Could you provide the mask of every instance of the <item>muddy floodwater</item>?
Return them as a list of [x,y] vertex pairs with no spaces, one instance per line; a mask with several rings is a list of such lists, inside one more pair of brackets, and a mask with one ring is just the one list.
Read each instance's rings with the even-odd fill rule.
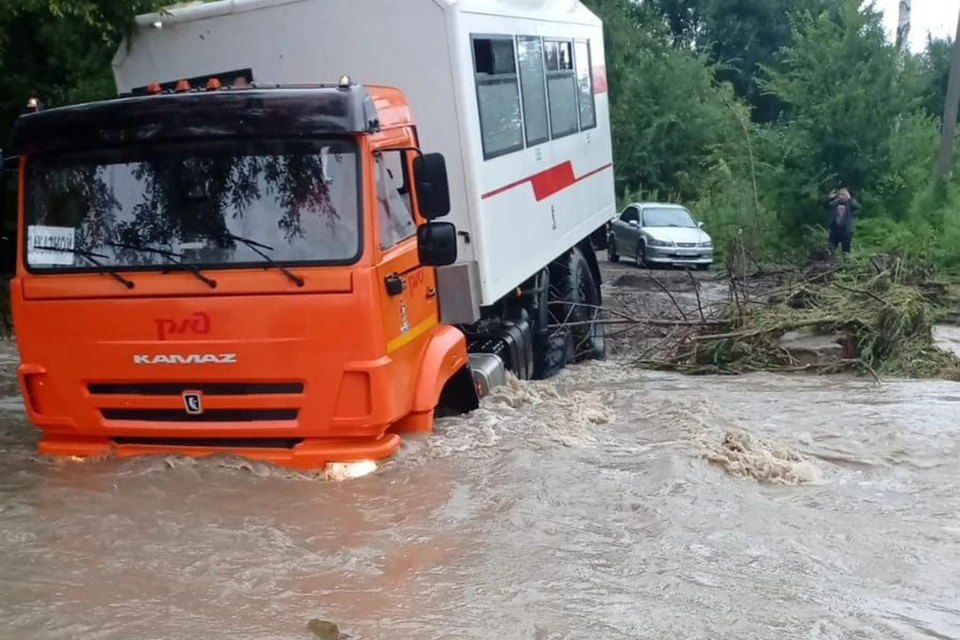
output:
[[550,383],[513,383],[466,418],[443,419],[434,435],[407,438],[400,454],[372,475],[338,483],[232,459],[187,460],[175,458],[89,463],[39,461],[14,381],[15,354],[3,350],[0,415],[0,637],[15,639],[207,639],[256,640],[311,638],[306,625],[312,617],[335,621],[353,639],[705,639],[960,638],[960,384],[803,376],[693,377],[638,371],[618,360],[572,367]]

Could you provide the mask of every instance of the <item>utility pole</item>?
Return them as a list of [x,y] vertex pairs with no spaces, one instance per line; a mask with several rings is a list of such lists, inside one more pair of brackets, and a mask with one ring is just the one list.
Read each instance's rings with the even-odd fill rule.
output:
[[957,127],[958,109],[960,105],[960,14],[958,20],[957,32],[953,41],[949,74],[947,95],[941,129],[940,143],[935,166],[935,176],[938,180],[948,178],[951,173],[953,161],[954,145]]

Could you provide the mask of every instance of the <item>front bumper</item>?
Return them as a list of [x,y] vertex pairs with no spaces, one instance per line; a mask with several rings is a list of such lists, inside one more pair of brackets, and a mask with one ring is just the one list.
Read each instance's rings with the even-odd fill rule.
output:
[[687,265],[708,265],[714,262],[713,248],[693,247],[658,247],[646,246],[645,259],[649,263]]
[[234,446],[210,443],[204,446],[192,446],[183,441],[160,444],[145,444],[113,440],[109,438],[87,438],[76,436],[44,435],[38,444],[38,453],[58,457],[93,458],[115,457],[120,458],[155,455],[179,455],[196,458],[217,455],[235,455],[254,460],[268,462],[283,467],[300,470],[312,470],[321,469],[332,463],[369,461],[378,462],[391,457],[401,445],[400,435],[387,433],[377,439],[305,439],[293,442],[286,446]]

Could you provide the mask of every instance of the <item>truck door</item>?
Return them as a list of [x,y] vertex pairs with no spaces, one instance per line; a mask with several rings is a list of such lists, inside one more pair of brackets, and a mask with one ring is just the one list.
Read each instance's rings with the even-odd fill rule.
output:
[[374,177],[376,186],[378,241],[383,256],[377,268],[382,293],[383,324],[387,342],[387,353],[395,359],[406,360],[402,355],[403,349],[416,350],[422,337],[438,324],[439,317],[434,270],[421,267],[418,260],[416,238],[417,221],[414,216],[411,195],[411,160],[409,151],[382,150],[374,153]]

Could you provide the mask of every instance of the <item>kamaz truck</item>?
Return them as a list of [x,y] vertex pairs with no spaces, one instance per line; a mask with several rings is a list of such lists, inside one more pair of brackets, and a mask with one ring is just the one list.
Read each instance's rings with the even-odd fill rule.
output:
[[382,460],[397,450],[404,432],[430,432],[439,412],[467,412],[509,372],[522,379],[550,378],[569,363],[605,356],[599,268],[590,237],[616,213],[602,25],[581,3],[569,0],[226,0],[177,6],[140,18],[114,59],[117,98],[79,105],[35,109],[19,118],[12,138],[19,165],[18,256],[11,292],[22,388],[29,420],[41,430],[40,452],[63,456],[232,453],[305,470],[341,462]]

